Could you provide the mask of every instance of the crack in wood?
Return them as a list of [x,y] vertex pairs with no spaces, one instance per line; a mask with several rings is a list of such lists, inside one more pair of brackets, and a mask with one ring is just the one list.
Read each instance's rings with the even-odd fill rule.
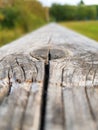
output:
[[43,92],[42,99],[42,103],[41,107],[42,105],[41,110],[41,117],[40,121],[41,119],[40,130],[44,130],[45,129],[44,125],[45,127],[45,118],[46,112],[47,98],[47,94],[49,79],[49,75],[50,65],[49,61],[50,63],[51,57],[50,50],[48,50],[48,54],[47,61],[45,64],[45,70],[44,81]]
[[67,51],[65,52],[60,48],[56,46],[53,46],[49,45],[49,46],[41,48],[41,49],[34,50],[34,51],[30,53],[30,55],[38,60],[45,60],[46,64],[48,61],[47,59],[49,52],[51,56],[50,55],[51,60],[59,59],[63,58],[61,59],[65,58],[68,52]]
[[[34,82],[37,76],[37,69],[34,62],[32,62],[29,56],[21,54],[13,54],[15,55],[11,55],[7,56],[1,60],[0,65],[0,80],[1,80],[0,84],[4,86],[2,87],[3,88],[6,88],[4,87],[6,85],[1,83],[3,83],[3,81],[8,83],[7,87],[8,85],[8,89],[9,88],[7,93],[6,94],[9,95],[12,90],[11,89],[16,86],[17,88],[17,83],[19,83],[19,84],[23,82],[32,82],[32,79]],[[0,95],[3,90],[1,91],[2,90],[0,88]],[[5,97],[5,93],[4,96]],[[8,80],[5,80],[6,79]]]
[[0,130],[34,130],[70,130],[74,129],[83,130],[97,130],[98,128],[98,92],[98,46],[95,42],[73,32],[67,29],[62,28],[54,24],[55,25],[50,25],[23,38],[19,40],[14,43],[1,48],[0,55],[1,59],[0,60]]
[[74,56],[76,57],[71,57],[71,59],[69,60],[65,58],[61,63],[62,65],[61,70],[65,70],[63,72],[63,86],[67,86],[65,87],[70,86],[70,87],[73,86],[89,87],[87,86],[92,87],[96,86],[98,77],[97,71],[98,65],[94,63],[97,62],[97,55],[91,54],[92,53],[88,54],[86,52],[86,57],[85,59],[82,53],[82,57],[80,54],[79,56],[81,57],[76,56],[78,57]]
[[[96,122],[96,118],[93,112],[93,111],[89,98],[87,91],[87,88],[85,86],[85,92],[87,100],[89,107],[90,112],[93,120]],[[89,89],[90,89],[90,88],[89,87]]]

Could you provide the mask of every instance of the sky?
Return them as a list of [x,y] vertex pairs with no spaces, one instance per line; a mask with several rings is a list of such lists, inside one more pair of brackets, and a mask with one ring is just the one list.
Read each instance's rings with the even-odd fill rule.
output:
[[[77,5],[80,1],[81,0],[38,0],[45,6],[51,6],[52,3],[56,3],[65,4]],[[98,4],[98,0],[83,0],[86,5]]]

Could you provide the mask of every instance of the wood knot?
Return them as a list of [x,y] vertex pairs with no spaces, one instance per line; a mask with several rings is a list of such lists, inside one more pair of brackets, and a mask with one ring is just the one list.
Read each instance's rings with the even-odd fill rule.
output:
[[35,50],[29,54],[31,55],[31,56],[39,60],[44,59],[42,60],[46,60],[45,61],[57,59],[64,58],[66,57],[66,53],[64,52],[65,51],[60,48],[55,47],[49,48],[51,47],[43,47],[43,48]]

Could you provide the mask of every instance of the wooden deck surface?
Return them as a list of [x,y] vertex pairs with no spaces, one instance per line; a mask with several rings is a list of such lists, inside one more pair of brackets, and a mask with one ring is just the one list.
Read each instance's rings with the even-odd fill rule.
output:
[[0,48],[0,130],[98,130],[98,42],[81,35],[66,28],[60,26],[54,23],[45,26],[17,40],[5,46]]

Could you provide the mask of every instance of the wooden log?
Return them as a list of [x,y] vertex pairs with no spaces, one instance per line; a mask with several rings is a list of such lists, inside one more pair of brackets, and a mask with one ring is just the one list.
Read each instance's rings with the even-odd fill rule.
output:
[[98,121],[98,113],[97,109],[98,103],[97,98],[98,76],[98,70],[97,72],[98,64],[98,42],[81,35],[70,30],[54,23],[45,26],[5,46],[0,48],[0,130],[48,130],[52,129],[57,130],[86,130],[90,129],[97,130],[98,128],[97,119]]

